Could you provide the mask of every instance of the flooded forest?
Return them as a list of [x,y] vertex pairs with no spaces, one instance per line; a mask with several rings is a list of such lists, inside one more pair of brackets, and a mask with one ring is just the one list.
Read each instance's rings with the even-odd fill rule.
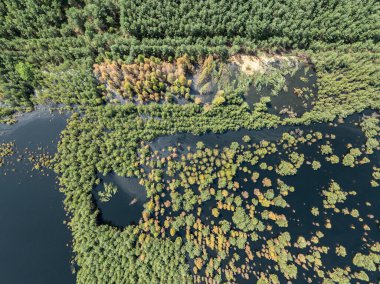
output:
[[276,0],[254,1],[185,0],[143,1],[114,0],[94,1],[5,1],[0,4],[0,194],[0,217],[3,225],[0,237],[0,271],[4,283],[310,283],[378,283],[380,279],[380,28],[380,4],[376,1],[319,1],[297,0],[285,2]]

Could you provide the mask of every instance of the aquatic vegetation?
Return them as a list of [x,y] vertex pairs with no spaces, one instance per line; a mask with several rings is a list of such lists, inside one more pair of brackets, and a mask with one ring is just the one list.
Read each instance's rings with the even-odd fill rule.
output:
[[334,208],[337,203],[344,203],[344,202],[349,194],[348,192],[343,191],[339,185],[339,184],[332,180],[329,185],[328,189],[322,191],[322,193],[325,198],[323,201],[323,204],[325,208]]
[[379,185],[378,179],[379,181],[380,179],[380,168],[376,167],[375,168],[374,166],[372,176],[373,178],[370,182],[372,187],[378,187]]
[[14,148],[15,144],[14,142],[11,142],[7,143],[1,143],[0,146],[0,167],[4,165],[4,161],[6,157],[12,156],[15,153]]
[[281,175],[283,176],[290,175],[294,175],[297,173],[297,169],[292,163],[285,161],[281,161],[277,168],[276,167],[276,172]]
[[378,270],[378,266],[380,263],[380,255],[376,253],[370,252],[368,255],[360,253],[355,254],[355,255],[353,259],[353,264],[357,266],[365,269],[370,271],[374,271]]
[[336,155],[332,155],[328,157],[326,157],[326,160],[330,162],[332,164],[338,164],[340,160],[338,156]]
[[321,145],[321,152],[323,155],[332,154],[333,152],[333,151],[330,145]]
[[355,166],[355,158],[352,154],[348,153],[349,154],[344,155],[342,162],[342,164],[346,166],[353,167]]
[[378,118],[374,117],[366,117],[368,118],[364,118],[360,125],[362,129],[362,130],[367,138],[366,145],[366,152],[370,154],[373,153],[373,150],[380,146],[378,137],[380,132],[380,121]]
[[319,215],[319,209],[316,207],[312,207],[311,211],[312,215],[317,216]]
[[[286,195],[296,191],[294,187],[287,184],[279,178],[273,179],[242,165],[247,163],[260,168],[260,172],[270,172],[276,162],[269,159],[282,148],[287,150],[288,163],[297,169],[303,167],[306,155],[293,151],[301,145],[311,147],[318,141],[332,143],[323,137],[319,131],[306,134],[307,140],[302,134],[294,135],[287,133],[282,135],[283,139],[276,144],[263,140],[258,143],[252,143],[253,138],[246,135],[241,139],[245,144],[233,142],[226,148],[208,148],[203,141],[196,141],[194,150],[188,146],[185,153],[179,153],[177,149],[170,147],[162,150],[164,157],[160,156],[161,151],[157,151],[145,162],[147,166],[152,166],[147,181],[143,174],[141,182],[147,186],[148,194],[151,198],[146,208],[144,224],[155,224],[155,230],[145,228],[144,232],[150,231],[154,236],[183,236],[186,251],[194,263],[193,275],[199,281],[198,274],[211,279],[234,279],[238,277],[231,262],[235,258],[223,248],[223,237],[228,239],[229,249],[243,250],[247,258],[244,266],[250,266],[251,252],[257,240],[265,240],[264,233],[288,227],[289,220],[286,215],[276,212],[279,208],[287,208]],[[321,191],[324,197],[323,204],[327,210],[345,202],[348,196],[356,193],[343,191],[337,182],[331,181],[327,190]],[[287,262],[291,260],[281,260],[280,256],[266,256],[265,251],[273,249],[264,246],[263,253],[259,258],[267,258],[279,264],[283,277],[290,279],[298,275],[297,271],[302,268]],[[304,236],[298,239],[296,248],[307,250],[311,244],[317,245],[324,234],[319,231],[307,241]],[[227,261],[217,265],[225,270],[224,274],[209,266],[206,261],[217,262],[219,258]],[[245,191],[245,183],[252,181],[255,187],[252,195]],[[347,254],[343,246],[338,246],[334,252],[342,257]],[[313,207],[310,212],[316,217],[320,216],[319,208]],[[250,273],[241,270],[240,276],[250,280]],[[203,251],[204,257],[200,258],[199,253],[194,252],[194,246],[199,247],[199,251]],[[339,270],[331,270],[330,277],[337,277]],[[358,148],[350,147],[352,153],[358,156]],[[329,247],[321,246],[321,252],[327,253]],[[352,209],[352,216],[358,216],[358,210]],[[235,180],[241,175],[246,174],[248,178]],[[326,228],[333,228],[329,219],[326,224]],[[277,175],[286,177],[282,172],[275,171]],[[303,257],[300,253],[300,263],[295,262],[301,266]],[[166,178],[160,174],[162,170],[167,174]],[[193,217],[190,222],[184,221],[189,217]],[[218,259],[213,257],[214,252],[218,255]],[[323,261],[319,261],[317,267],[321,266]],[[276,243],[274,250],[280,249]],[[318,171],[321,164],[319,161],[319,167],[313,171]],[[206,208],[203,203],[210,204]],[[318,274],[323,272],[317,268]],[[353,276],[347,274],[348,279]],[[223,222],[217,221],[223,218]],[[169,191],[169,195],[164,192]]]
[[41,153],[37,154],[30,154],[28,160],[32,162],[34,165],[33,164],[33,169],[43,171],[44,169],[48,169],[52,170],[54,168],[53,157],[51,154],[45,153]]
[[98,192],[99,197],[102,202],[106,202],[110,200],[117,192],[118,190],[117,186],[111,183],[104,183],[104,190]]
[[347,254],[346,249],[345,247],[340,245],[341,246],[337,246],[335,250],[335,251],[337,255],[342,257],[346,257]]
[[314,161],[313,160],[312,165],[313,170],[317,170],[321,167],[321,163],[318,161]]

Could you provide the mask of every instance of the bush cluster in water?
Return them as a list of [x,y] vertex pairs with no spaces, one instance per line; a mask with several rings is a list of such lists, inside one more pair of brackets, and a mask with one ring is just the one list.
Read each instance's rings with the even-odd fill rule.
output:
[[[323,133],[315,132],[302,136],[285,133],[277,145],[264,140],[257,144],[244,145],[234,142],[227,148],[206,148],[202,142],[198,142],[195,150],[187,149],[188,153],[180,154],[175,146],[164,150],[164,158],[157,150],[150,158],[144,157],[144,165],[151,169],[148,173],[144,174],[140,182],[147,188],[150,199],[146,205],[140,225],[142,229],[141,235],[146,234],[164,238],[181,236],[185,243],[184,246],[188,256],[194,260],[193,272],[195,281],[200,282],[205,280],[228,281],[236,281],[236,277],[250,278],[252,274],[261,279],[265,279],[267,274],[257,274],[256,267],[262,258],[275,261],[287,280],[297,277],[297,265],[313,266],[317,276],[334,279],[336,271],[325,273],[321,256],[315,252],[310,255],[300,252],[292,257],[294,252],[291,248],[291,235],[287,232],[280,235],[279,239],[270,239],[269,236],[277,231],[273,227],[285,228],[289,225],[286,215],[277,213],[276,207],[281,208],[290,207],[285,198],[290,192],[294,192],[294,187],[287,185],[278,176],[275,181],[265,176],[265,172],[275,171],[279,176],[296,175],[298,169],[302,167],[305,161],[304,155],[293,150],[304,144],[309,146],[324,139]],[[335,206],[344,203],[349,195],[355,195],[355,191],[347,192],[342,190],[338,183],[331,181],[327,190],[321,189],[324,209],[334,208],[335,212],[342,212]],[[324,233],[317,230],[309,242],[301,235],[294,247],[309,250],[311,244],[318,244]],[[268,156],[272,156],[283,150],[289,161],[281,160],[273,164],[265,161]],[[357,275],[346,275],[347,279],[351,277],[359,279],[369,277],[362,271]],[[325,246],[313,247],[319,253],[327,254],[329,248]],[[345,257],[345,248],[339,244],[336,250],[337,255]],[[258,251],[255,247],[260,239],[268,243]],[[315,171],[321,167],[321,163],[314,161],[310,165]],[[316,217],[320,214],[318,208],[313,207],[312,212]],[[325,154],[334,154],[330,145],[328,150],[321,151]],[[250,136],[244,136],[243,141],[248,144],[251,140]],[[358,218],[357,210],[353,209],[351,215]],[[331,222],[327,219],[326,228],[331,228]],[[282,236],[288,240],[283,243],[279,242]],[[335,139],[335,135],[325,135],[331,139]],[[259,168],[262,173],[250,170]],[[328,149],[323,143],[321,149]],[[325,142],[331,144],[328,138]]]
[[111,183],[104,183],[104,190],[98,192],[99,198],[101,202],[106,202],[108,201],[116,194],[118,190],[117,186]]
[[4,160],[5,158],[13,155],[14,153],[14,142],[11,142],[7,143],[1,143],[0,146],[0,167],[4,164]]
[[[163,154],[153,151],[137,137],[149,142],[159,133],[168,134],[191,126],[192,131],[202,133],[209,127],[216,127],[214,131],[228,129],[229,116],[222,111],[240,110],[238,106],[214,106],[213,110],[205,110],[200,106],[131,106],[125,107],[117,106],[90,110],[82,117],[74,115],[62,137],[56,170],[62,174],[61,181],[67,197],[65,203],[68,210],[74,214],[69,226],[74,231],[81,231],[73,248],[83,262],[91,255],[96,258],[99,253],[95,250],[89,253],[80,243],[111,251],[117,259],[138,258],[128,266],[116,266],[115,269],[128,269],[128,273],[134,277],[149,267],[155,267],[157,276],[160,270],[159,262],[163,258],[176,268],[177,274],[165,273],[165,279],[179,279],[200,282],[213,279],[217,281],[236,281],[238,277],[264,279],[292,279],[300,276],[305,267],[309,267],[316,273],[311,277],[330,279],[359,279],[370,276],[363,270],[341,274],[341,268],[325,268],[323,260],[332,248],[324,244],[322,228],[316,225],[313,235],[303,237],[304,241],[293,242],[298,239],[285,229],[290,225],[288,196],[304,189],[297,189],[286,181],[287,177],[297,176],[299,170],[306,167],[314,172],[324,168],[323,155],[329,163],[334,154],[341,162],[347,153],[335,154],[336,135],[318,132],[303,133],[299,131],[284,134],[278,143],[267,141],[251,143],[253,137],[243,136],[243,144],[235,142],[225,148],[210,148],[199,142],[196,149],[188,149],[184,154],[176,147],[167,148]],[[104,174],[112,170],[121,175],[138,175],[148,192],[148,199],[139,224],[135,226],[128,226],[122,230],[96,223],[97,210],[93,211],[93,206],[90,198],[96,179],[95,171]],[[320,189],[321,198],[319,206],[310,208],[312,215],[328,229],[334,226],[334,217],[322,218],[332,208],[334,213],[360,218],[357,208],[342,207],[353,192],[347,191],[332,181]],[[90,279],[105,279],[104,271],[82,263],[81,270]],[[371,154],[365,154],[365,144],[360,148],[348,145],[348,154],[353,149],[357,161],[361,161]],[[311,160],[302,152],[303,147],[313,147],[315,153],[321,151],[320,163],[316,163],[316,155]],[[264,260],[278,266],[279,274],[271,265],[259,273]],[[272,116],[256,110],[256,114],[264,121]],[[182,119],[170,119],[170,112],[176,111]],[[110,239],[107,243],[96,241],[106,236]],[[185,263],[185,254],[191,259],[190,266]],[[341,245],[335,254],[344,255]],[[218,125],[206,121],[221,121]],[[363,165],[359,162],[354,164],[354,168]],[[199,125],[196,121],[203,121],[206,125]],[[90,148],[84,141],[92,141]],[[83,190],[77,191],[78,182]],[[178,112],[185,107],[187,112]],[[111,242],[116,248],[108,247]],[[127,277],[120,274],[120,279]],[[150,117],[143,119],[139,116]],[[166,119],[153,119],[159,117]]]

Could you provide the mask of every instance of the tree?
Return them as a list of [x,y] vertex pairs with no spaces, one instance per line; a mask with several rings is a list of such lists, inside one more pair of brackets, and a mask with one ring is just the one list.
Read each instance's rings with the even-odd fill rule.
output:
[[212,211],[212,215],[216,218],[220,217],[219,216],[219,210],[217,208],[213,208]]
[[345,257],[347,255],[345,247],[344,247],[340,245],[336,247],[335,251],[338,256]]
[[227,101],[226,100],[224,97],[220,96],[218,97],[216,97],[212,102],[212,104],[218,106],[223,104]]
[[363,268],[370,271],[376,271],[377,268],[376,265],[380,264],[380,256],[377,254],[371,253],[367,255],[360,253],[356,253],[353,259],[353,264],[358,267]]
[[16,71],[23,80],[32,83],[34,80],[34,73],[32,65],[29,63],[20,62],[16,64],[15,69]]
[[347,154],[343,157],[343,162],[342,160],[343,165],[351,167],[354,167],[355,165],[355,160],[354,156],[353,156],[349,153]]
[[321,166],[320,162],[318,161],[314,161],[313,160],[312,165],[313,170],[318,170]]
[[291,175],[295,175],[297,173],[297,169],[291,163],[282,160],[278,166],[276,168],[276,172],[281,175],[284,176]]

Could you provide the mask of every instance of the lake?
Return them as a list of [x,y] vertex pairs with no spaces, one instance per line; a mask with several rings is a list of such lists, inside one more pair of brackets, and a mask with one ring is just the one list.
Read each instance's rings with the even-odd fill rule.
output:
[[[63,206],[64,195],[59,192],[56,177],[52,170],[38,171],[33,169],[33,164],[29,161],[25,151],[32,152],[37,152],[45,151],[51,154],[55,153],[59,135],[66,125],[67,115],[52,114],[46,110],[42,109],[24,115],[19,118],[19,122],[14,125],[0,125],[0,143],[15,141],[16,154],[6,159],[5,165],[0,168],[0,221],[2,229],[0,236],[0,274],[2,283],[75,283],[75,278],[70,269],[71,252],[70,245],[71,237],[70,232],[63,222],[67,219]],[[16,160],[21,153],[23,157],[20,161]]]

